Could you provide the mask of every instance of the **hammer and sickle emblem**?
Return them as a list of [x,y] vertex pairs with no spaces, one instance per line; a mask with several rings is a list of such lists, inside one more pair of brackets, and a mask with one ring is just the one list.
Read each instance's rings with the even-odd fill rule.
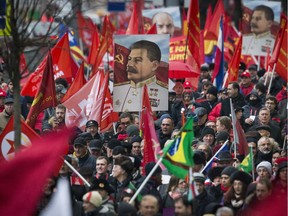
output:
[[148,31],[151,27],[151,24],[149,23],[145,23],[144,26],[144,30]]
[[122,54],[117,54],[114,59],[114,61],[118,63],[123,65],[124,63],[124,58]]

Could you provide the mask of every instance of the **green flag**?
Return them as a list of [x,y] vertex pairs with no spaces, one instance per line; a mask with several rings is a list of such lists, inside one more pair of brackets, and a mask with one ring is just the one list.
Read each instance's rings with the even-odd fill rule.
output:
[[240,171],[241,170],[247,173],[251,173],[251,172],[253,169],[253,156],[252,147],[249,148],[249,153],[244,159],[240,165],[239,169],[240,167]]
[[190,167],[194,166],[193,153],[191,146],[192,142],[194,138],[193,125],[193,119],[189,118],[186,123],[181,129],[180,131],[180,135],[176,137],[173,141],[163,148],[163,160],[162,162],[169,172],[174,175],[182,179],[185,179],[188,173]]

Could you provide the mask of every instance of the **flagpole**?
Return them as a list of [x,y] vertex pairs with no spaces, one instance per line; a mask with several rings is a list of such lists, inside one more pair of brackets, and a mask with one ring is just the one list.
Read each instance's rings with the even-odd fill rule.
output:
[[129,202],[131,205],[132,203],[136,198],[143,188],[147,182],[151,177],[159,166],[163,159],[163,155],[157,162],[154,166],[152,170],[150,172],[146,177],[145,179],[138,189],[133,196]]
[[79,177],[81,178],[81,181],[82,179],[84,183],[89,187],[91,187],[90,183],[88,183],[88,181],[74,168],[68,161],[64,159],[64,163]]
[[201,169],[200,173],[204,173],[203,172],[209,165],[214,159],[219,152],[226,146],[229,140],[228,138],[225,142],[213,156],[206,164],[202,170]]
[[[276,64],[274,63],[272,71],[272,75],[271,76],[269,85],[267,93],[267,95],[269,95],[271,88],[273,78],[275,70]],[[267,76],[268,78],[268,75]]]
[[[253,181],[255,181],[255,177],[254,166],[254,157],[253,152],[252,155],[252,159],[251,157],[252,165],[252,175]],[[250,146],[250,151],[252,152],[252,146]]]

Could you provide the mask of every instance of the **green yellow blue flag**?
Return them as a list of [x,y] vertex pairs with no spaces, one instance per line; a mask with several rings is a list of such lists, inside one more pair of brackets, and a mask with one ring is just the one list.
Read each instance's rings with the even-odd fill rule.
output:
[[241,170],[247,173],[251,173],[253,169],[253,156],[252,147],[250,147],[249,152],[249,153],[244,159],[240,165],[239,169],[240,167],[240,171]]
[[182,179],[185,179],[188,173],[190,167],[194,166],[193,153],[191,146],[192,142],[194,138],[193,125],[193,119],[189,118],[186,123],[181,129],[180,132],[180,136],[177,136],[173,141],[163,148],[163,158],[162,162],[169,172],[174,175]]

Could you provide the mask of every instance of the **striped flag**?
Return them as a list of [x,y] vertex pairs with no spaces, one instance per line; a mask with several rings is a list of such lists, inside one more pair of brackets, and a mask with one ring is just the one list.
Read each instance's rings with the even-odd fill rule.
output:
[[195,183],[193,175],[192,167],[190,167],[189,170],[189,183],[188,198],[189,201],[193,200],[199,193],[195,185]]
[[212,75],[212,78],[214,86],[216,86],[218,90],[221,90],[223,82],[224,76],[224,43],[223,24],[223,17],[222,15],[220,22],[218,38],[218,41],[215,54],[215,64],[214,71]]

